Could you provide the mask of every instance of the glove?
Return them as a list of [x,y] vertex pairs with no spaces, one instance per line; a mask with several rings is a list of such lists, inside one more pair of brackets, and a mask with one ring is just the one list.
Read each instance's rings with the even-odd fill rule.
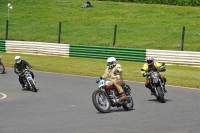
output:
[[19,74],[19,77],[23,78],[24,76],[24,74]]
[[116,74],[120,71],[116,69],[113,73],[114,75],[118,75]]
[[161,68],[160,72],[161,71],[163,72],[167,70],[165,68]]
[[102,77],[98,78],[102,80],[104,78]]
[[96,81],[97,85],[100,81],[100,79],[96,80]]
[[147,76],[146,73],[143,73],[143,77]]

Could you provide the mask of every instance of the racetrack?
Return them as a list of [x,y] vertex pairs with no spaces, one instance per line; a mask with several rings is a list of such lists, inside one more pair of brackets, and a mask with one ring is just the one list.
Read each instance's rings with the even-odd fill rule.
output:
[[158,103],[153,96],[150,95],[150,91],[144,87],[144,83],[131,82],[127,81],[125,82],[132,88],[132,92],[134,103],[135,103],[134,110],[128,112],[121,108],[112,108],[112,113],[104,114],[99,113],[92,104],[92,94],[95,89],[97,89],[95,82],[97,78],[50,73],[41,72],[33,70],[37,82],[35,86],[39,89],[37,93],[29,91],[22,91],[18,81],[17,76],[12,69],[6,67],[6,74],[0,74],[0,93],[8,95],[7,97],[0,100],[0,121],[1,119],[0,128],[0,133],[123,133],[200,133],[200,116],[199,118],[200,110],[200,90],[177,87],[167,86],[168,93],[165,95],[166,103]]

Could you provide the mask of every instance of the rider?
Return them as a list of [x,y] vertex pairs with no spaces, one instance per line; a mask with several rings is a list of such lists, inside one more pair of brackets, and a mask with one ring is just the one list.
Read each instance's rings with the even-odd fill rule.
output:
[[120,100],[122,101],[126,99],[126,95],[125,95],[124,91],[121,86],[125,83],[124,82],[122,76],[122,72],[123,72],[122,68],[120,64],[116,64],[116,59],[113,57],[109,57],[107,60],[107,67],[103,76],[101,77],[100,78],[100,79],[109,77],[110,81],[113,82],[114,86],[115,86],[119,93],[120,94],[121,94]]
[[[148,56],[150,57],[147,57],[146,62],[143,66],[141,70],[141,72],[143,76],[143,77],[147,76],[145,84],[145,87],[150,89],[152,96],[154,93],[154,92],[150,84],[150,77],[146,75],[148,72],[153,70],[154,71],[163,70],[161,71],[166,71],[165,67],[160,64],[161,63],[155,62],[154,63],[154,58],[152,56]],[[165,88],[166,78],[163,76],[161,76],[162,81],[164,81],[164,89],[165,93],[167,92]]]
[[[22,87],[22,89],[25,89],[25,85],[23,81],[23,79],[24,75],[22,74],[20,73],[22,73],[25,68],[26,70],[27,65],[28,66],[30,70],[32,67],[27,61],[23,60],[22,60],[20,56],[16,56],[15,58],[14,71],[19,77],[18,78],[20,83]],[[30,73],[33,79],[34,79],[34,76],[31,70]]]

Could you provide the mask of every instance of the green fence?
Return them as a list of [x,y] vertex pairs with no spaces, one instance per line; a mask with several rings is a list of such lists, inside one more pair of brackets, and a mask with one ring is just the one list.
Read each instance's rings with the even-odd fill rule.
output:
[[4,40],[0,40],[0,52],[5,52],[6,51],[5,44],[6,42]]
[[99,59],[107,59],[107,58],[112,56],[116,58],[117,60],[130,61],[144,62],[146,57],[146,51],[145,49],[129,48],[116,48],[112,47],[98,46],[92,46],[80,45],[70,44],[70,51],[69,56],[72,57],[92,58]]

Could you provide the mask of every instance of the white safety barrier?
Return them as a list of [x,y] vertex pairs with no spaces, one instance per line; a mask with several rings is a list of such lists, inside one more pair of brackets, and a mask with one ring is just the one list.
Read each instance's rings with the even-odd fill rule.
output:
[[[69,57],[70,48],[70,44],[63,44],[51,43],[39,42],[19,41],[12,41],[6,40],[6,52],[9,53],[20,53],[29,54],[48,55],[53,55],[60,56]],[[146,52],[146,56],[153,56],[155,60],[161,63],[172,64],[185,65],[200,66],[200,52],[179,51],[165,50],[159,50],[147,49]]]
[[147,49],[146,52],[146,57],[149,56],[153,56],[156,61],[163,63],[170,64],[187,65],[200,66],[200,52],[196,52],[180,51],[163,50],[157,50]]
[[53,55],[60,56],[69,57],[69,44],[59,44],[53,43],[37,42],[21,41],[12,41],[6,40],[6,52],[9,53],[20,53],[29,54],[46,55]]

